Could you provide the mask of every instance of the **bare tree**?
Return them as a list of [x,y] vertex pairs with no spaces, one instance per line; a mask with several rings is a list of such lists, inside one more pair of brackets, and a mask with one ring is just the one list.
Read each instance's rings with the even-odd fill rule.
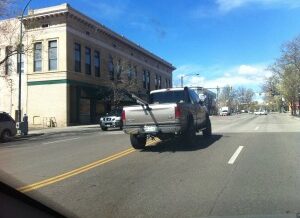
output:
[[248,88],[248,89],[244,87],[240,87],[236,90],[235,94],[236,92],[235,98],[236,98],[239,110],[246,109],[250,106],[253,101],[254,94],[255,94],[253,90]]
[[17,34],[19,29],[19,22],[16,21],[18,20],[5,20],[0,23],[1,42],[2,41],[3,42],[7,45],[5,49],[5,53],[3,57],[1,57],[0,62],[0,66],[4,64],[6,64],[10,57],[14,56],[19,53],[19,35]]
[[140,88],[137,83],[137,71],[136,66],[134,66],[128,61],[123,60],[120,58],[116,58],[112,59],[112,57],[109,61],[109,71],[111,82],[112,91],[110,96],[112,100],[113,105],[115,108],[120,107],[121,102],[124,101],[128,100],[128,96],[127,93],[139,93],[140,89]]
[[231,86],[228,85],[224,87],[221,92],[219,97],[219,101],[222,107],[223,106],[227,106],[231,108],[233,108],[234,104],[235,92]]
[[293,69],[293,67],[291,66],[286,68],[282,77],[282,80],[280,88],[281,88],[281,91],[286,100],[288,101],[291,108],[291,113],[292,115],[296,115],[296,104],[298,100],[299,102],[300,83],[300,76],[298,70]]
[[[262,91],[264,94],[264,100],[268,106],[268,109],[274,111],[281,111],[282,101],[280,95],[280,84],[279,73],[273,73],[273,75],[269,77],[265,78],[265,80],[262,86]],[[278,72],[276,68],[276,66],[272,66],[268,69],[273,72]]]
[[[12,115],[13,111],[13,104],[17,105],[11,101],[15,98],[17,83],[22,80],[17,79],[21,74],[25,68],[22,68],[24,65],[25,56],[32,52],[34,37],[32,36],[28,36],[26,31],[25,26],[30,28],[38,22],[29,21],[25,23],[21,24],[21,20],[18,18],[21,14],[21,10],[19,10],[16,0],[0,0],[0,84],[0,88],[2,93],[1,104],[3,99],[10,95],[10,109],[7,109]],[[21,46],[20,39],[20,28],[23,24],[24,30],[22,33],[23,42]],[[20,61],[20,57],[22,57],[22,62]],[[20,70],[22,72],[17,72]],[[16,73],[20,73],[19,75]]]
[[[29,54],[32,50],[32,42],[34,41],[34,37],[26,38],[27,42],[20,46],[20,28],[21,22],[18,17],[22,14],[18,7],[15,0],[1,0],[0,3],[0,41],[2,45],[5,45],[5,50],[4,54],[0,59],[0,66],[5,65],[10,58],[19,54]],[[38,23],[31,21],[26,21],[26,27],[29,28],[33,27]],[[24,39],[26,35],[25,27],[21,37]]]
[[[274,64],[270,66],[270,69],[273,73],[274,77],[267,80],[265,84],[265,89],[270,92],[271,92],[271,96],[275,96],[279,95],[283,97],[288,103],[291,108],[291,114],[296,116],[296,106],[297,102],[300,103],[300,35],[294,39],[282,45],[281,52],[281,56],[276,60]],[[274,87],[274,82],[276,84]]]
[[10,45],[5,53],[5,56],[0,59],[0,66],[4,64],[9,58],[11,56],[15,55],[18,51],[18,43],[16,35],[17,29],[19,28],[19,24],[11,19],[7,19],[17,15],[17,12],[15,2],[14,0],[1,0],[0,3],[0,27],[1,41],[7,43],[5,44]]

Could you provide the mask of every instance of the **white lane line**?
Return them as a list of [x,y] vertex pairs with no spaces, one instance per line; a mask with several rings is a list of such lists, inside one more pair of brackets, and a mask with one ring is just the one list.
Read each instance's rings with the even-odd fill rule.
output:
[[259,129],[259,126],[258,126],[254,129],[257,130]]
[[244,147],[245,146],[239,146],[228,162],[228,164],[233,164],[238,156],[240,152],[241,152]]
[[69,141],[79,139],[79,137],[75,138],[71,138],[67,139],[59,140],[48,142],[43,143],[44,145],[49,144],[51,144],[59,142]]

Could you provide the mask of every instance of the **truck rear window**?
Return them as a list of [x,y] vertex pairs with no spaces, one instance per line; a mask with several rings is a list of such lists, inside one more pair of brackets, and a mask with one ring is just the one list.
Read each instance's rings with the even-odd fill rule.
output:
[[183,90],[178,90],[180,91],[168,91],[164,92],[152,93],[150,96],[150,104],[160,103],[175,103],[184,102],[185,100],[185,95]]

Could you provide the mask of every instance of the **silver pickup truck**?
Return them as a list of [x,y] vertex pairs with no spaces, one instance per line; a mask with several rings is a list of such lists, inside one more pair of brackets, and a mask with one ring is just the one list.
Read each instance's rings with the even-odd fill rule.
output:
[[122,113],[123,129],[125,133],[130,134],[131,145],[136,149],[143,149],[146,144],[147,136],[155,136],[163,140],[178,135],[183,136],[188,142],[192,141],[195,136],[196,132],[202,131],[204,136],[207,137],[211,136],[211,124],[207,110],[194,90],[184,87],[186,88],[175,88],[155,90],[150,92],[150,101],[149,103],[133,95],[132,97],[136,99],[139,105],[124,107]]

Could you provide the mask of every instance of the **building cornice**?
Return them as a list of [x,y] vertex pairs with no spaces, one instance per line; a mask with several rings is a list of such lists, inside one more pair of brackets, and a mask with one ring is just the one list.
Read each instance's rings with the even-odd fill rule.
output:
[[120,35],[97,21],[87,16],[73,8],[68,4],[64,4],[56,7],[49,8],[49,10],[44,10],[38,9],[40,10],[34,10],[30,11],[28,15],[24,17],[24,21],[36,20],[60,16],[67,16],[75,19],[97,32],[102,32],[112,38],[121,42],[151,58],[163,64],[167,67],[172,71],[176,69],[172,64],[161,58],[149,51],[143,48],[139,45],[131,41],[125,37]]

